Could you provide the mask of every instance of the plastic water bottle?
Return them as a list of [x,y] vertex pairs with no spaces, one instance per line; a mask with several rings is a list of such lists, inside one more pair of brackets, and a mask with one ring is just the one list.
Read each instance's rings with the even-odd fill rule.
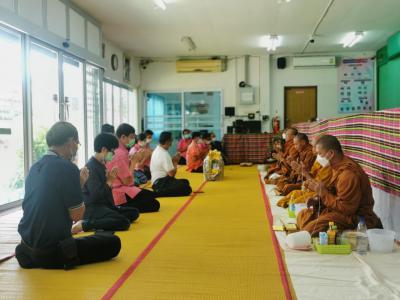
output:
[[365,223],[365,219],[362,215],[358,224],[357,231],[357,245],[356,249],[357,253],[361,255],[365,255],[367,253],[368,247],[368,243],[367,228]]

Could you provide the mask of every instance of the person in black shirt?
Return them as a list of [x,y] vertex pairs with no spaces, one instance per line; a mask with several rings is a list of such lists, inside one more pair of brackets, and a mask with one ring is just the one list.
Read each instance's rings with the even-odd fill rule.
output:
[[89,171],[90,175],[83,188],[84,200],[86,208],[83,220],[76,223],[73,228],[73,233],[77,233],[81,231],[104,230],[116,231],[129,229],[131,222],[135,221],[139,216],[139,212],[136,208],[128,207],[115,206],[114,203],[111,187],[117,173],[117,169],[115,168],[108,172],[104,163],[112,160],[114,151],[119,145],[119,141],[114,135],[107,133],[101,133],[94,139],[94,147],[95,153],[93,157],[87,162],[86,167]]
[[71,227],[73,223],[81,220],[85,210],[81,188],[85,183],[89,175],[87,167],[80,171],[71,161],[76,154],[79,144],[78,132],[72,124],[65,122],[58,122],[51,127],[46,136],[46,141],[50,151],[32,166],[26,179],[24,200],[22,204],[23,216],[18,227],[18,231],[21,237],[21,242],[16,248],[16,257],[21,267],[26,268],[62,268],[69,269],[79,265],[108,260],[118,255],[121,247],[120,238],[109,233],[98,234],[72,239]]

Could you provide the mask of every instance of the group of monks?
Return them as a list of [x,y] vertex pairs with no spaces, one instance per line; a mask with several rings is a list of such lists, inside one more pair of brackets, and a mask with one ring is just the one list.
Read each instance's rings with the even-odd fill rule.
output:
[[283,135],[285,142],[282,149],[279,139],[274,143],[276,164],[270,167],[264,179],[266,184],[275,184],[277,194],[284,196],[276,205],[286,208],[291,203],[306,203],[308,208],[301,210],[297,216],[297,223],[299,230],[309,231],[312,236],[316,236],[319,232],[328,230],[329,222],[335,222],[339,230],[355,229],[362,216],[365,220],[367,228],[382,228],[382,223],[373,210],[374,202],[370,182],[368,177],[359,164],[344,154],[340,143],[336,137],[329,135],[323,135],[314,139],[312,146],[306,134],[300,133],[294,128],[287,128]]

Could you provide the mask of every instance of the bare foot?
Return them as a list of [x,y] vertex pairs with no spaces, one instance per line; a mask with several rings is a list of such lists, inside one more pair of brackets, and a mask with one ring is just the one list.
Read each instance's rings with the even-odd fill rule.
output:
[[73,225],[71,229],[72,236],[73,235],[74,235],[78,233],[83,231],[82,224],[82,220],[79,221],[74,224]]

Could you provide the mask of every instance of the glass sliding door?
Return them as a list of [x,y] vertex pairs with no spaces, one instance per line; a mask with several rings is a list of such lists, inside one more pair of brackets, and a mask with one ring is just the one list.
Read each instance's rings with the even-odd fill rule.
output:
[[105,82],[104,85],[104,95],[103,99],[104,103],[103,108],[104,106],[104,123],[113,124],[113,86],[109,83]]
[[129,123],[129,119],[128,100],[128,92],[130,92],[126,89],[122,89],[122,88],[120,89],[121,93],[120,103],[121,105],[121,123]]
[[203,131],[214,132],[219,140],[221,137],[221,92],[215,91],[211,91],[207,92],[184,92],[184,111],[185,109],[184,118],[184,127],[189,129],[192,131]]
[[120,88],[114,85],[112,86],[113,92],[113,125],[115,126],[115,130],[122,122],[121,121],[121,98],[120,100],[121,93]]
[[29,55],[31,95],[33,146],[32,152],[33,162],[39,160],[47,151],[47,146],[45,137],[48,130],[54,123],[60,120],[59,109],[59,83],[58,60],[58,52],[34,42],[31,42]]
[[2,167],[2,172],[0,172],[0,206],[23,198],[24,191],[24,155],[23,111],[22,88],[22,58],[21,35],[15,33],[7,30],[0,27],[0,94],[0,163]]
[[86,65],[86,94],[87,98],[86,102],[87,108],[87,138],[88,154],[90,157],[94,150],[94,139],[97,134],[100,133],[101,119],[100,86],[100,69],[90,65]]
[[63,102],[64,110],[64,120],[71,123],[77,128],[79,134],[80,144],[75,161],[79,168],[83,167],[85,163],[86,131],[85,130],[85,114],[84,91],[83,65],[81,61],[71,57],[63,55],[62,64],[63,76],[64,104]]
[[153,141],[151,147],[156,147],[159,135],[163,131],[171,131],[174,139],[170,152],[172,154],[176,152],[177,143],[181,136],[182,126],[182,93],[148,93],[146,96],[146,106],[147,116],[145,125],[146,129],[151,129],[154,133]]

